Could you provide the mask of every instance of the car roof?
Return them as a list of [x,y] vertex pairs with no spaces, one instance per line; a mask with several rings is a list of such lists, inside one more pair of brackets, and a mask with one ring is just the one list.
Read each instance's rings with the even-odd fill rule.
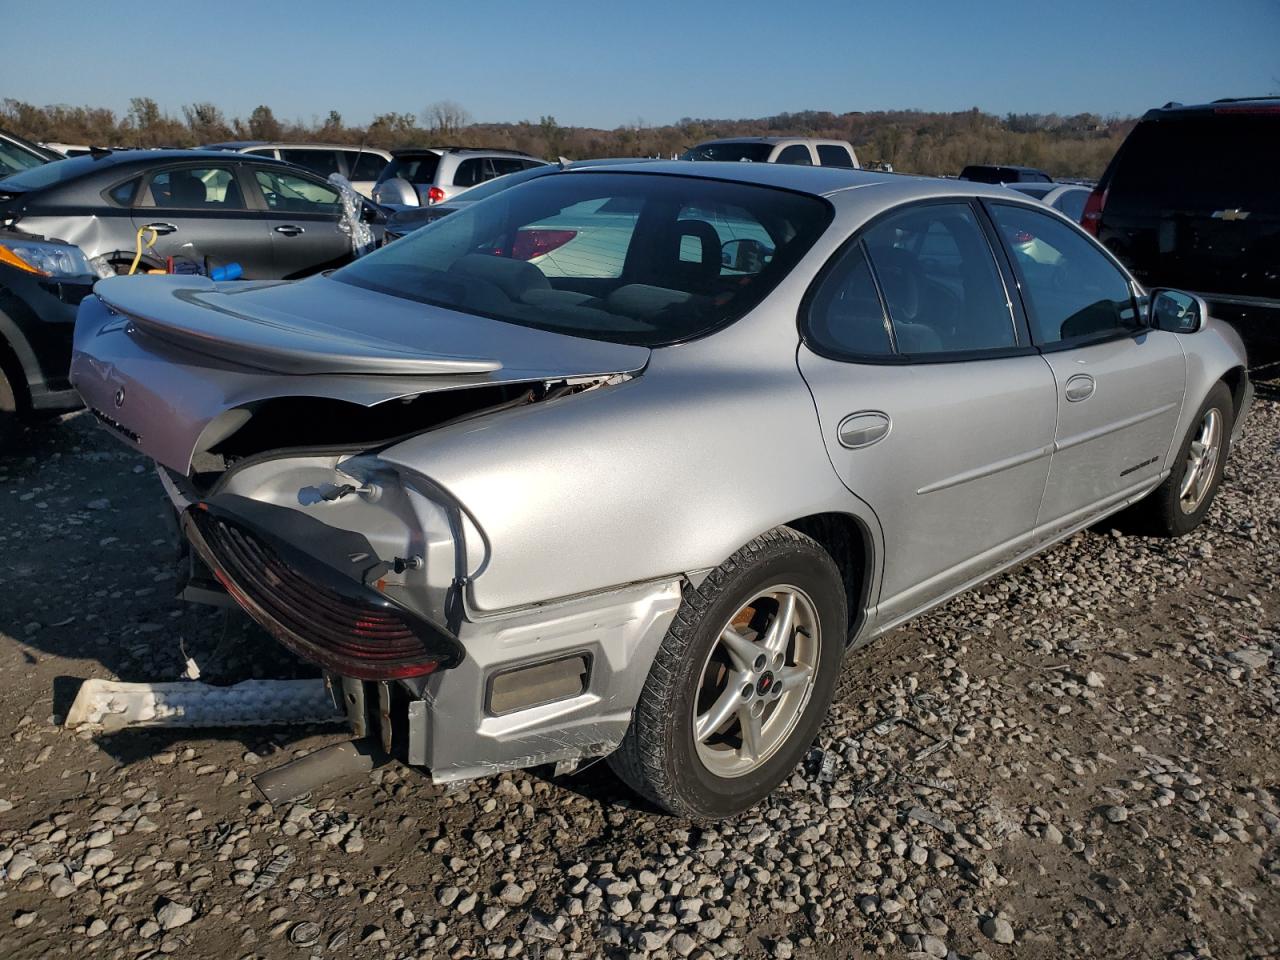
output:
[[356,151],[386,155],[388,151],[374,146],[317,142],[258,141],[230,141],[206,145],[201,149],[220,150],[234,150],[263,147],[285,149],[323,149]]
[[653,161],[614,165],[603,168],[565,171],[587,176],[619,173],[680,176],[761,185],[824,197],[861,187],[882,186],[899,192],[902,198],[955,195],[1009,198],[1011,192],[1003,186],[976,182],[836,167],[717,161]]
[[441,146],[397,148],[390,151],[393,157],[417,156],[429,153],[437,155],[442,155],[447,153],[458,154],[484,154],[507,155],[539,159],[531,154],[517,150],[505,148],[471,147],[448,145]]
[[1143,120],[1190,114],[1202,114],[1263,113],[1280,115],[1280,96],[1259,96],[1255,97],[1223,98],[1208,103],[1188,104],[1169,102],[1160,107],[1149,110],[1143,116]]
[[747,136],[718,138],[699,142],[698,146],[714,144],[747,142],[767,144],[776,144],[786,142],[807,142],[844,143],[848,141],[817,137],[797,136]]

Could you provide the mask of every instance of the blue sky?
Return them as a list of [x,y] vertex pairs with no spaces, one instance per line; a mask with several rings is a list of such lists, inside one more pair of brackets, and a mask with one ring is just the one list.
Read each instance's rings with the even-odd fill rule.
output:
[[419,112],[430,102],[447,99],[460,103],[477,121],[535,119],[548,113],[564,124],[612,127],[641,120],[658,125],[687,116],[709,118],[759,117],[795,110],[966,109],[975,105],[987,111],[1135,114],[1171,99],[1189,102],[1241,94],[1280,93],[1280,0],[1010,2],[833,2],[681,0],[565,0],[376,4],[314,0],[290,3],[230,1],[110,14],[100,1],[65,0],[53,6],[9,2],[1,18],[7,43],[0,65],[0,95],[33,102],[102,105],[124,112],[130,96],[149,95],[176,115],[183,103],[210,99],[234,117],[266,102],[280,118],[309,120],[336,108],[348,123],[366,123],[378,112]]

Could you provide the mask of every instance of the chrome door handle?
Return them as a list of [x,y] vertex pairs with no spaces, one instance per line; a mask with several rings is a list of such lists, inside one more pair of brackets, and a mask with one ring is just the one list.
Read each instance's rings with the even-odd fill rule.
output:
[[837,433],[840,444],[846,448],[855,449],[865,447],[880,441],[889,434],[891,427],[891,420],[887,414],[879,411],[861,411],[849,415],[840,422]]
[[289,236],[296,236],[305,232],[303,227],[292,225],[281,225],[274,228],[276,232]]
[[1064,393],[1066,398],[1069,402],[1078,402],[1088,399],[1095,392],[1096,384],[1094,378],[1087,374],[1076,374],[1068,379],[1065,385]]
[[145,230],[153,230],[156,234],[161,235],[171,234],[177,232],[178,227],[171,223],[161,222],[147,224],[142,228]]

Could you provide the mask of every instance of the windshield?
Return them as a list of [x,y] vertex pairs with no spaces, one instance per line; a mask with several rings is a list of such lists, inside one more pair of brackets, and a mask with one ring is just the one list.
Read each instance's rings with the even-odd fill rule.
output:
[[424,154],[395,157],[387,164],[378,177],[378,183],[397,177],[402,178],[413,184],[433,184],[440,158],[438,154],[428,152]]
[[680,156],[681,160],[743,162],[767,162],[773,148],[773,144],[753,142],[724,142],[703,144],[692,148]]
[[387,294],[555,332],[636,345],[659,346],[698,337],[735,320],[760,302],[801,258],[831,220],[830,206],[819,198],[758,186],[678,176],[581,172],[536,178],[432,223],[334,273],[332,278]]
[[6,177],[33,168],[45,165],[48,160],[23,146],[4,137],[0,137],[0,177]]

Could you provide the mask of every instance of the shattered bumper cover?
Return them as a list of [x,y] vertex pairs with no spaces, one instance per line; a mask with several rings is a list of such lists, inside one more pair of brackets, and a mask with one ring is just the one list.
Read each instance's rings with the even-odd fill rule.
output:
[[[340,675],[369,680],[385,680],[420,676],[459,664],[463,650],[453,634],[382,595],[377,590],[342,573],[261,526],[210,503],[198,503],[182,514],[183,531],[199,556],[234,599],[257,622],[295,654]],[[330,536],[337,532],[325,527]]]

